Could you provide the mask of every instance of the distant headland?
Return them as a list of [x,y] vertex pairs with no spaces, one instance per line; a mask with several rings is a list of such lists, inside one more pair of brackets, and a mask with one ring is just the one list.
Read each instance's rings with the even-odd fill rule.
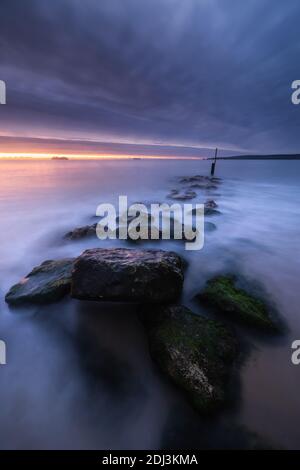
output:
[[70,160],[66,157],[64,156],[58,157],[60,156],[55,156],[50,159],[52,160]]
[[[222,157],[218,157],[218,160],[271,160],[300,160],[300,154],[271,154],[269,155],[244,155],[236,156]],[[215,157],[210,157],[206,159],[209,160],[213,160],[214,158]]]

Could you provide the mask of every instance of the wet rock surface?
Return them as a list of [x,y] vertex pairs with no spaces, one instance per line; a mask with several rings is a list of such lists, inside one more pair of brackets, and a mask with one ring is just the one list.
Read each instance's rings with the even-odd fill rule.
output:
[[231,363],[237,355],[237,344],[236,339],[232,332],[223,324],[196,314],[182,305],[159,306],[153,305],[144,308],[140,314],[148,335],[151,355],[166,375],[187,393],[194,406],[202,413],[206,414],[215,411],[224,403],[226,396],[226,386],[229,376]]
[[71,273],[73,268],[74,260],[72,257],[59,260],[48,260],[44,262],[39,266],[34,268],[31,272],[18,283],[11,287],[4,300],[9,304],[15,306],[25,304],[45,304],[60,300],[64,296],[70,292],[71,282]]

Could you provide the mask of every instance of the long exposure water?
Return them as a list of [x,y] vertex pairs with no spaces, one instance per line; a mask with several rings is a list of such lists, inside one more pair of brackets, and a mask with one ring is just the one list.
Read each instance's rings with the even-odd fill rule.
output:
[[281,336],[271,338],[240,327],[236,330],[247,350],[237,369],[234,384],[234,398],[218,417],[203,419],[191,408],[184,395],[162,375],[150,358],[145,333],[139,321],[135,306],[78,301],[69,299],[51,305],[11,311],[4,301],[4,295],[10,287],[44,260],[79,255],[86,247],[126,245],[125,241],[100,241],[96,237],[79,241],[65,241],[62,236],[74,227],[92,223],[97,205],[103,202],[116,203],[119,195],[128,195],[129,202],[172,202],[166,198],[171,189],[178,187],[176,177],[186,175],[209,174],[210,162],[193,160],[29,161],[0,161],[0,198],[1,216],[0,249],[0,338],[7,344],[7,364],[0,367],[0,448],[156,449],[163,448],[250,447],[260,440],[276,447],[300,448],[300,367],[291,364],[291,342],[300,338],[300,248],[300,161],[218,161],[216,176],[222,177],[222,183],[217,189],[199,190],[193,203],[213,199],[218,203],[221,214],[206,219],[216,224],[217,230],[205,234],[205,244],[203,250],[187,252],[182,241],[154,241],[145,243],[144,247],[170,249],[179,253],[188,261],[182,302],[198,313],[207,314],[193,299],[212,275],[224,271],[237,273],[250,285],[257,285],[279,312],[287,327]]

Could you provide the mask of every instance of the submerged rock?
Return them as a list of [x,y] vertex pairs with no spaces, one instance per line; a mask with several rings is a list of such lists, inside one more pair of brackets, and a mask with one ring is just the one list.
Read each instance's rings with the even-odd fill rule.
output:
[[[219,206],[213,200],[209,200],[204,203],[204,215],[208,216],[215,215],[220,215],[221,213],[220,211],[215,208]],[[189,213],[191,213],[193,216],[202,215],[202,209],[193,208]]]
[[204,225],[204,231],[207,232],[212,232],[216,230],[217,228],[217,227],[214,223],[210,222],[205,222]]
[[217,189],[217,185],[213,183],[209,182],[205,182],[207,183],[194,183],[190,185],[190,188],[193,189],[201,189],[206,190]]
[[277,330],[278,327],[273,320],[265,303],[261,300],[251,295],[244,290],[235,286],[235,280],[234,276],[218,276],[208,281],[203,292],[197,295],[197,299],[213,308],[217,311],[230,316],[242,323],[269,330]]
[[72,285],[71,292],[73,297],[78,299],[93,300],[129,301],[150,302],[170,302],[175,300],[181,293],[183,282],[183,264],[181,259],[176,253],[159,250],[142,250],[118,248],[110,249],[103,249],[99,248],[86,250],[75,262],[72,277]]
[[218,207],[217,203],[213,200],[207,200],[204,204],[204,211],[205,215],[220,215],[221,213],[220,211],[216,209]]
[[71,272],[73,268],[74,258],[65,258],[67,259],[55,260],[48,260],[44,262],[39,266],[34,268],[31,272],[18,283],[13,286],[5,296],[5,301],[9,304],[13,305],[30,304],[41,304],[53,302],[59,300],[65,295],[70,292],[71,282]]
[[193,176],[184,176],[179,178],[179,182],[182,183],[187,183],[204,184],[204,185],[208,183],[216,184],[220,184],[221,180],[220,178],[207,176],[205,175],[195,175]]
[[205,203],[205,207],[207,208],[214,209],[218,207],[218,204],[213,200],[207,200]]
[[204,212],[205,215],[208,216],[217,215],[221,215],[221,212],[219,210],[208,208],[205,207]]
[[237,353],[237,344],[232,332],[223,324],[196,314],[185,307],[180,305],[171,305],[167,306],[147,306],[142,313],[142,318],[147,330],[151,355],[165,373],[180,387],[185,390],[196,408],[202,413],[206,414],[215,410],[224,402],[226,395],[226,386],[231,364]]
[[70,240],[76,240],[87,237],[94,236],[96,235],[96,229],[97,223],[93,223],[95,224],[74,228],[72,231],[70,231],[63,237]]
[[181,201],[189,200],[193,199],[197,196],[196,192],[190,190],[186,190],[183,192],[178,191],[180,190],[174,189],[173,189],[169,195],[167,197],[170,199]]
[[[92,237],[97,235],[96,231],[98,223],[101,224],[101,221],[88,225],[77,227],[65,234],[64,238],[70,240],[78,240],[84,238]],[[116,217],[116,230],[111,232],[112,236],[114,234],[118,237],[120,227],[123,226],[129,226],[132,221],[136,219],[137,216],[127,215],[123,214]],[[144,228],[148,226],[149,232],[150,230],[151,222],[153,218],[152,218],[151,214],[148,214],[140,212],[139,214],[139,219],[143,221],[142,227]]]
[[203,175],[195,175],[193,176],[187,176],[181,177],[178,179],[179,183],[186,185],[188,185],[188,189],[185,190],[190,191],[191,191],[195,189],[206,190],[216,190],[221,182],[221,179],[216,177],[212,177]]

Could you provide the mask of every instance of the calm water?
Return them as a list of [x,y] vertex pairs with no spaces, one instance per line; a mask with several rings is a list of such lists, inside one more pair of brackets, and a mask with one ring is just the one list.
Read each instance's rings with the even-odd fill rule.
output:
[[218,418],[204,422],[190,407],[182,395],[159,372],[149,357],[145,335],[134,308],[117,305],[81,302],[67,299],[51,306],[24,311],[10,311],[2,298],[9,287],[43,260],[78,255],[86,247],[120,244],[122,242],[100,242],[97,238],[78,242],[64,242],[62,236],[73,227],[91,222],[97,205],[102,202],[116,202],[118,195],[127,194],[130,202],[164,202],[169,191],[176,186],[175,176],[209,173],[208,162],[184,161],[120,161],[102,162],[58,161],[10,162],[0,161],[0,196],[1,218],[0,247],[0,338],[7,343],[7,366],[0,366],[0,448],[95,448],[124,449],[174,447],[246,447],[252,445],[256,434],[275,447],[300,448],[300,368],[291,364],[291,341],[300,338],[299,286],[300,270],[300,162],[232,161],[218,162],[217,175],[224,179],[219,189],[210,192],[198,191],[197,202],[203,202],[210,197],[217,201],[222,215],[209,218],[217,225],[217,230],[206,234],[204,249],[198,252],[185,252],[183,242],[148,242],[146,247],[173,248],[189,261],[182,301],[201,314],[201,309],[193,300],[194,295],[202,288],[207,278],[223,270],[236,271],[249,282],[258,284],[280,312],[289,330],[281,337],[272,339],[241,330],[237,331],[248,349],[233,385],[236,399]]

